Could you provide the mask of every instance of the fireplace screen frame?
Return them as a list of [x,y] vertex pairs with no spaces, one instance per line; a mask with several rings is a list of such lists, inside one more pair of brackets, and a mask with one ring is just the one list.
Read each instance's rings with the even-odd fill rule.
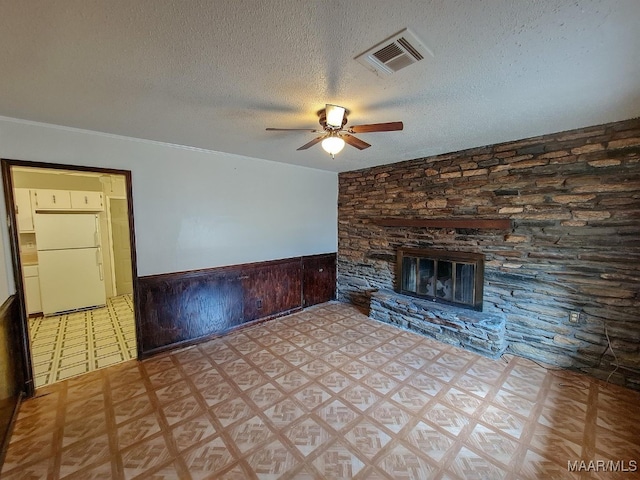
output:
[[[396,291],[401,294],[416,297],[478,311],[482,311],[483,302],[484,272],[484,255],[478,253],[449,251],[432,249],[398,248],[397,253],[396,278]],[[407,273],[405,266],[411,268]]]

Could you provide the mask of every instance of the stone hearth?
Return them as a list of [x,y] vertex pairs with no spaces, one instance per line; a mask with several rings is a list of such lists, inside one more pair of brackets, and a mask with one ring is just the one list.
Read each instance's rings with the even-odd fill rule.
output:
[[371,294],[370,309],[369,316],[374,319],[413,330],[442,342],[493,358],[499,358],[507,348],[505,319],[502,315],[479,312],[448,305],[438,304],[432,301],[407,296],[388,290],[380,290]]

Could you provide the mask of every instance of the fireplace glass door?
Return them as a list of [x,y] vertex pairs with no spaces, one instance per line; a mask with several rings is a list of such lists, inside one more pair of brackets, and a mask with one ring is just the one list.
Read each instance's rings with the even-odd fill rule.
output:
[[398,291],[402,293],[458,305],[478,310],[482,310],[483,282],[483,255],[464,252],[448,252],[437,250],[415,249],[398,249]]
[[418,259],[415,257],[410,257],[408,256],[403,258],[402,279],[403,290],[404,289],[410,292],[417,293],[417,267]]
[[455,286],[455,301],[460,303],[473,304],[475,273],[475,265],[468,263],[456,263]]
[[446,300],[452,300],[453,284],[452,262],[444,260],[439,260],[437,263],[436,290],[436,297]]

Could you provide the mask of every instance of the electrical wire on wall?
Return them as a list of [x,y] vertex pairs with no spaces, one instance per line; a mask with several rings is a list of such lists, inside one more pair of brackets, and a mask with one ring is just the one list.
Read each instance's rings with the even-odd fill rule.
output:
[[610,379],[615,373],[619,368],[619,362],[614,350],[613,349],[608,332],[606,320],[603,319],[604,330],[607,341],[607,346],[601,355],[599,361],[599,365],[600,365],[604,356],[609,349],[614,357],[615,364],[615,370],[611,371],[605,383],[609,383]]

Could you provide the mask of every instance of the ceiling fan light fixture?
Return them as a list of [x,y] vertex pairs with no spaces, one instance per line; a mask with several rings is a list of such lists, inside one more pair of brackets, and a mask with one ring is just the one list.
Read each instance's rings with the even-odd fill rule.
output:
[[330,104],[326,104],[325,112],[326,116],[326,123],[329,127],[338,129],[342,127],[346,108],[335,105]]
[[323,133],[297,149],[298,151],[306,150],[321,142],[322,147],[332,158],[343,149],[346,143],[360,151],[372,146],[352,134],[360,133],[385,132],[398,131],[403,130],[403,121],[381,123],[354,125],[345,129],[345,126],[348,122],[347,116],[351,112],[343,107],[331,104],[326,104],[325,108],[317,112],[319,122],[322,127],[322,131],[318,130],[303,128],[266,128],[270,131],[299,130],[315,133]]
[[321,145],[324,150],[331,155],[332,158],[335,158],[335,154],[339,153],[344,147],[345,141],[340,137],[336,135],[332,135],[322,140]]

